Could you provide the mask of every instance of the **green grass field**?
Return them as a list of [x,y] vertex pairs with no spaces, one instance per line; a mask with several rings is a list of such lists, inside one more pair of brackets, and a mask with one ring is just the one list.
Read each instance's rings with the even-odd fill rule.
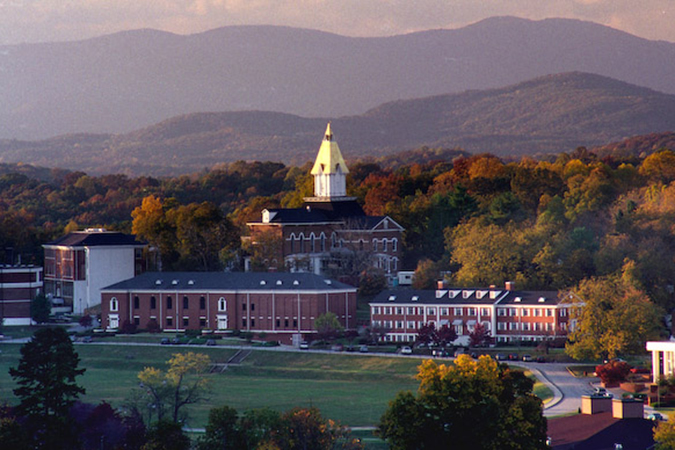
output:
[[[418,382],[413,378],[422,359],[387,357],[346,353],[332,354],[312,352],[290,352],[255,350],[238,366],[231,367],[222,373],[210,374],[211,387],[207,402],[189,406],[190,420],[187,426],[199,428],[204,427],[210,408],[227,405],[242,411],[247,409],[267,407],[282,411],[298,406],[314,406],[319,408],[326,417],[352,427],[367,427],[376,425],[390,400],[401,390],[417,390]],[[86,368],[86,373],[77,380],[87,391],[82,400],[91,403],[105,401],[114,406],[121,405],[138,386],[137,374],[146,367],[151,366],[166,369],[166,363],[174,353],[192,351],[208,354],[214,362],[224,363],[236,352],[237,348],[215,347],[183,347],[170,346],[77,344],[76,349],[81,359],[80,367]],[[17,365],[20,356],[18,344],[5,344],[0,347],[0,400],[13,403],[15,383],[8,374],[8,369]],[[551,395],[545,386],[536,385],[535,392],[542,398]],[[370,431],[363,431],[364,437],[369,439]]]

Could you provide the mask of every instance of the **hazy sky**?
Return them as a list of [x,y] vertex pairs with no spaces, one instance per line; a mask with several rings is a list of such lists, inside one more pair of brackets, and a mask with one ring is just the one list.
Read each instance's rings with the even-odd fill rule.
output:
[[228,25],[269,24],[316,29],[349,36],[383,36],[437,28],[457,28],[488,17],[508,15],[533,19],[553,17],[577,18],[610,26],[649,39],[658,39],[675,42],[675,0],[0,0],[0,44],[53,41],[76,40],[130,29],[151,28],[182,34],[190,34]]

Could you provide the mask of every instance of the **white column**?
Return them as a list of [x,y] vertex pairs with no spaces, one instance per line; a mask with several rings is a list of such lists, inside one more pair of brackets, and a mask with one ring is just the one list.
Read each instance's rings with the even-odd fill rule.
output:
[[653,383],[658,383],[661,374],[660,371],[659,356],[661,352],[657,350],[652,350],[652,365],[653,379]]

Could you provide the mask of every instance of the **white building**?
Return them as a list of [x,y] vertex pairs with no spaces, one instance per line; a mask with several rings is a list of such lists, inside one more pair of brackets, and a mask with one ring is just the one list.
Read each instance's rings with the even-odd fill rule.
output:
[[86,309],[100,304],[101,289],[112,284],[131,278],[144,272],[146,268],[143,253],[144,244],[137,241],[134,236],[116,232],[109,232],[104,229],[96,228],[71,233],[57,240],[44,245],[45,254],[44,281],[45,293],[57,304],[61,302],[75,314],[82,314]]

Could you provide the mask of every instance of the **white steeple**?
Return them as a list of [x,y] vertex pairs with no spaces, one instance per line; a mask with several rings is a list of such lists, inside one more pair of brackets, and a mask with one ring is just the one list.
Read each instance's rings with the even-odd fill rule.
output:
[[314,176],[314,196],[316,197],[328,199],[346,196],[346,175],[349,171],[342,156],[337,143],[333,139],[330,122],[328,123],[325,134],[314,165],[310,173]]

